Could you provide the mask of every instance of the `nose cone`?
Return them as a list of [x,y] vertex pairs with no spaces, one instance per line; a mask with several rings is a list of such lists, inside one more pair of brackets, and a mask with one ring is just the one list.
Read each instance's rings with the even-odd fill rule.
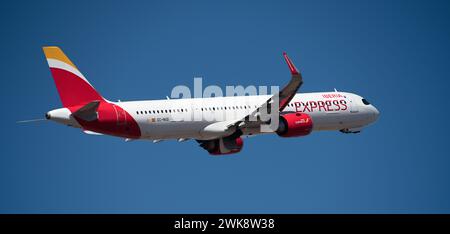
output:
[[373,106],[371,106],[370,110],[372,117],[372,122],[375,122],[378,118],[380,113],[379,113],[378,109]]

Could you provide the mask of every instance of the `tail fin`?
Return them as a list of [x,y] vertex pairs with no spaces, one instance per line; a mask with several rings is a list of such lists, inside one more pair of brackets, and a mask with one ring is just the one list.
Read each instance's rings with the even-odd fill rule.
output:
[[104,99],[87,80],[63,52],[59,47],[49,46],[51,47],[43,47],[44,52],[53,77],[57,89],[61,100],[64,107],[87,104],[86,103],[97,100],[99,101]]

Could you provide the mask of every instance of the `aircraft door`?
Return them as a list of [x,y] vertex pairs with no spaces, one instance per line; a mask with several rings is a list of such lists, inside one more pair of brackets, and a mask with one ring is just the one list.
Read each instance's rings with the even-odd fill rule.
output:
[[356,99],[352,97],[350,100],[350,113],[358,113],[359,111],[359,107],[358,103]]

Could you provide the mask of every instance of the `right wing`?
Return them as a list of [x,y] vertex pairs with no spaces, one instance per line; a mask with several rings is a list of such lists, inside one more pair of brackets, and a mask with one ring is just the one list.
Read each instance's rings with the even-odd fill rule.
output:
[[243,118],[229,124],[227,128],[235,128],[235,130],[247,127],[255,127],[259,126],[265,122],[259,120],[259,115],[261,114],[261,110],[265,110],[269,115],[271,110],[271,106],[278,98],[278,113],[283,111],[287,105],[292,99],[295,95],[298,90],[303,83],[302,75],[289,58],[287,54],[284,51],[283,53],[284,58],[290,70],[291,74],[291,79],[289,83],[285,86],[279,92],[275,94],[271,97],[259,107],[248,115]]

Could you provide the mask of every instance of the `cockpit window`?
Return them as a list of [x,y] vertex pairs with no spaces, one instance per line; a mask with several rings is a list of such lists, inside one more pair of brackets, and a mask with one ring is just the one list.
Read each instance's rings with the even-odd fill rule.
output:
[[362,99],[362,102],[366,105],[370,105],[370,104],[366,99]]

